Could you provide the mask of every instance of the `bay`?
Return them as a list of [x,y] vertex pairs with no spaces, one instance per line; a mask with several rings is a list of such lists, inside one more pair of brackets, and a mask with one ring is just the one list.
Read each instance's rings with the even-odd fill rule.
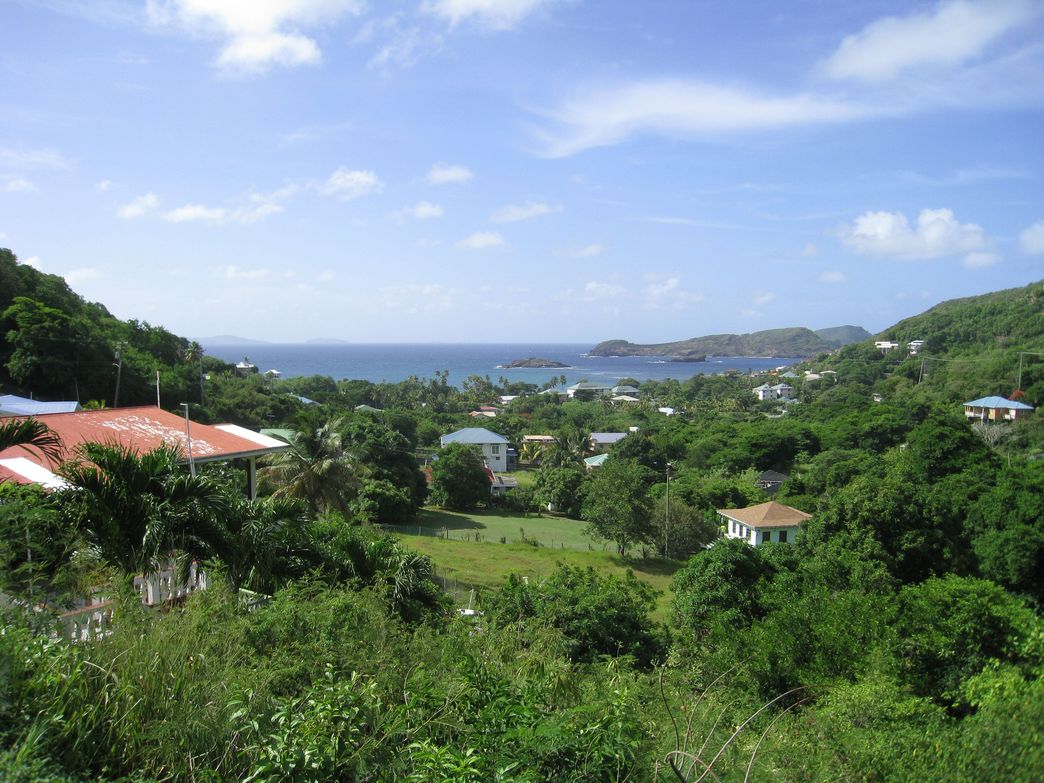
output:
[[[500,377],[542,385],[552,378],[565,375],[568,385],[583,380],[595,382],[615,382],[624,377],[640,381],[670,379],[684,380],[699,374],[713,374],[733,370],[744,372],[766,370],[796,362],[796,358],[736,357],[710,357],[704,362],[683,363],[652,357],[601,357],[588,355],[589,344],[492,343],[488,344],[361,344],[298,344],[204,345],[207,354],[234,363],[247,358],[261,371],[278,370],[283,378],[314,375],[330,376],[336,380],[359,379],[374,382],[399,382],[411,376],[432,377],[436,371],[448,371],[450,384],[458,385],[470,375],[489,376],[495,383]],[[562,369],[502,369],[498,366],[530,356],[562,362],[570,366]]]

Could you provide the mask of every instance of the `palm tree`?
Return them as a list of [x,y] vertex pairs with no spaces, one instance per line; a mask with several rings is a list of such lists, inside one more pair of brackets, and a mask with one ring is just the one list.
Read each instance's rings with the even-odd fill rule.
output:
[[198,362],[199,374],[200,402],[201,406],[205,404],[203,363],[204,348],[197,342],[192,340],[187,347],[184,354],[185,361],[190,363],[193,362]]
[[77,449],[77,459],[62,465],[58,472],[73,486],[61,493],[60,502],[64,511],[80,528],[102,559],[129,575],[154,572],[163,559],[174,556],[179,566],[180,576],[184,577],[192,560],[200,561],[213,557],[229,546],[227,520],[231,507],[230,492],[205,476],[192,476],[185,473],[180,451],[168,445],[140,454],[127,446],[116,444],[83,443]]
[[62,444],[56,433],[34,417],[11,419],[0,422],[0,452],[10,447],[20,446],[28,450],[36,450],[51,461],[57,463],[61,460]]
[[342,419],[337,418],[324,423],[314,415],[306,415],[299,418],[295,432],[289,439],[290,449],[272,456],[268,464],[260,470],[261,477],[277,485],[272,497],[281,498],[296,498],[302,500],[316,513],[328,511],[347,512],[346,498],[358,483],[357,470],[345,447],[341,433]]

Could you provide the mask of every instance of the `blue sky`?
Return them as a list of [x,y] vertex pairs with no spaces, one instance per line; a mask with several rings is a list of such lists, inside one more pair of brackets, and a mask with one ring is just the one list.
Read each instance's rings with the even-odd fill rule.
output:
[[7,0],[0,7],[0,243],[43,271],[65,275],[76,290],[122,317],[146,320],[187,336],[234,334],[281,342],[329,336],[354,341],[666,341],[709,333],[854,323],[876,331],[945,299],[1021,285],[1044,277],[1044,1],[1020,0],[715,2],[630,0]]

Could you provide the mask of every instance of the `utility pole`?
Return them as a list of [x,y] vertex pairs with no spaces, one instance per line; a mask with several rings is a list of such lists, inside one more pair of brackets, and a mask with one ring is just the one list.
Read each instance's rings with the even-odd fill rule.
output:
[[160,372],[157,368],[155,375],[156,401],[157,408],[161,408],[160,383]]
[[666,504],[664,530],[664,558],[668,559],[669,547],[668,538],[669,534],[670,514],[670,481],[671,473],[673,466],[669,461],[666,466]]
[[190,475],[195,478],[196,474],[192,448],[192,442],[190,426],[189,411],[189,403],[181,403],[181,407],[183,407],[185,412],[185,422],[187,445],[188,459],[190,471]]
[[122,371],[122,358],[121,345],[117,345],[115,353],[116,362],[113,363],[117,368],[117,375],[113,403],[113,408],[117,408],[119,401],[119,395]]

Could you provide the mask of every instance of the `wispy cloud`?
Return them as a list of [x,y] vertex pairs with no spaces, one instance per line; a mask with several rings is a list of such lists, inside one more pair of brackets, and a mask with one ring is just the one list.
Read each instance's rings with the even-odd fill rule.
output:
[[117,214],[120,218],[127,219],[134,219],[143,216],[154,209],[159,205],[159,198],[155,193],[149,192],[138,197],[129,203],[118,208]]
[[422,5],[423,10],[444,20],[453,26],[466,22],[472,22],[494,30],[507,30],[519,24],[523,19],[544,6],[552,4],[555,0],[426,0]]
[[2,183],[0,190],[11,193],[24,192],[31,192],[36,190],[35,185],[26,178],[18,176],[19,177],[7,177],[0,179]]
[[598,281],[590,281],[585,285],[581,296],[586,301],[593,302],[611,299],[617,299],[623,297],[627,293],[627,289],[623,286],[618,284]]
[[64,169],[69,167],[68,161],[58,150],[51,148],[36,148],[0,146],[0,166],[16,170],[41,168]]
[[841,284],[847,282],[847,277],[841,272],[828,270],[821,273],[818,278],[819,282],[826,284]]
[[323,195],[335,196],[345,200],[350,200],[377,192],[382,189],[382,183],[373,171],[363,170],[350,170],[341,166],[318,188]]
[[758,306],[763,306],[773,301],[777,298],[777,294],[775,292],[767,291],[757,291],[753,297],[754,304]]
[[498,209],[491,214],[491,221],[499,223],[506,223],[523,221],[550,214],[563,212],[564,208],[559,205],[552,205],[541,202],[529,202],[524,204],[512,205],[507,205]]
[[476,232],[456,243],[458,247],[466,249],[477,250],[501,246],[505,243],[503,238],[499,233],[493,232]]
[[474,178],[473,172],[466,166],[441,163],[436,163],[431,168],[425,178],[429,184],[439,185],[453,183],[459,183],[468,181]]
[[255,268],[249,269],[240,267],[236,265],[226,265],[216,268],[216,275],[227,280],[238,281],[255,281],[264,279],[270,276],[271,272],[268,268]]
[[1021,251],[1028,255],[1040,255],[1044,254],[1044,220],[1039,220],[1021,232],[1019,238],[1019,243]]
[[319,64],[322,54],[316,41],[300,31],[335,21],[342,16],[358,14],[362,8],[361,0],[266,0],[262,2],[247,2],[235,0],[150,0],[146,6],[149,21],[156,27],[186,31],[194,35],[210,35],[224,40],[224,45],[215,62],[216,66],[224,71],[243,73],[262,73],[275,66],[288,67]]
[[879,18],[859,32],[844,38],[837,50],[824,61],[823,70],[832,78],[878,82],[892,79],[909,70],[923,66],[952,67],[977,59],[997,40],[1042,12],[1041,6],[1028,0],[946,0],[929,11]]
[[605,252],[606,248],[604,245],[597,243],[591,243],[578,248],[569,253],[572,257],[579,258],[589,258],[598,256]]
[[324,123],[305,125],[279,135],[280,143],[284,146],[290,146],[301,143],[306,143],[335,136],[353,128],[353,123],[346,122]]
[[172,223],[199,222],[221,223],[228,217],[228,210],[222,207],[210,207],[200,204],[188,204],[166,212],[163,216],[165,220]]
[[457,294],[456,290],[443,284],[427,283],[385,287],[380,289],[376,304],[380,310],[390,310],[400,313],[413,314],[427,312],[445,312],[454,309]]
[[95,186],[95,189],[100,192],[107,192],[113,187],[115,183],[108,179],[99,181]]
[[685,79],[661,79],[638,81],[603,89],[587,91],[547,113],[552,126],[539,133],[547,157],[565,157],[593,148],[616,145],[636,135],[651,134],[673,138],[689,139],[747,131],[765,130],[795,126],[845,122],[872,115],[875,110],[847,100],[810,94],[777,96]]
[[660,282],[654,282],[647,285],[643,292],[643,305],[648,309],[660,309],[664,308],[679,309],[698,303],[705,298],[702,294],[684,289],[680,277],[670,277]]
[[96,268],[90,267],[83,267],[71,270],[65,273],[63,277],[70,286],[75,286],[87,280],[96,279],[100,277],[100,272]]
[[982,228],[974,223],[960,223],[951,209],[924,209],[919,213],[915,225],[911,225],[902,212],[868,212],[840,230],[839,235],[843,243],[862,255],[911,261],[936,259],[948,257],[962,257],[966,266],[975,267],[996,263],[999,259],[992,251],[988,240]]
[[433,219],[442,217],[443,211],[441,205],[426,201],[422,201],[410,207],[406,207],[402,209],[400,214],[405,217],[421,220]]

